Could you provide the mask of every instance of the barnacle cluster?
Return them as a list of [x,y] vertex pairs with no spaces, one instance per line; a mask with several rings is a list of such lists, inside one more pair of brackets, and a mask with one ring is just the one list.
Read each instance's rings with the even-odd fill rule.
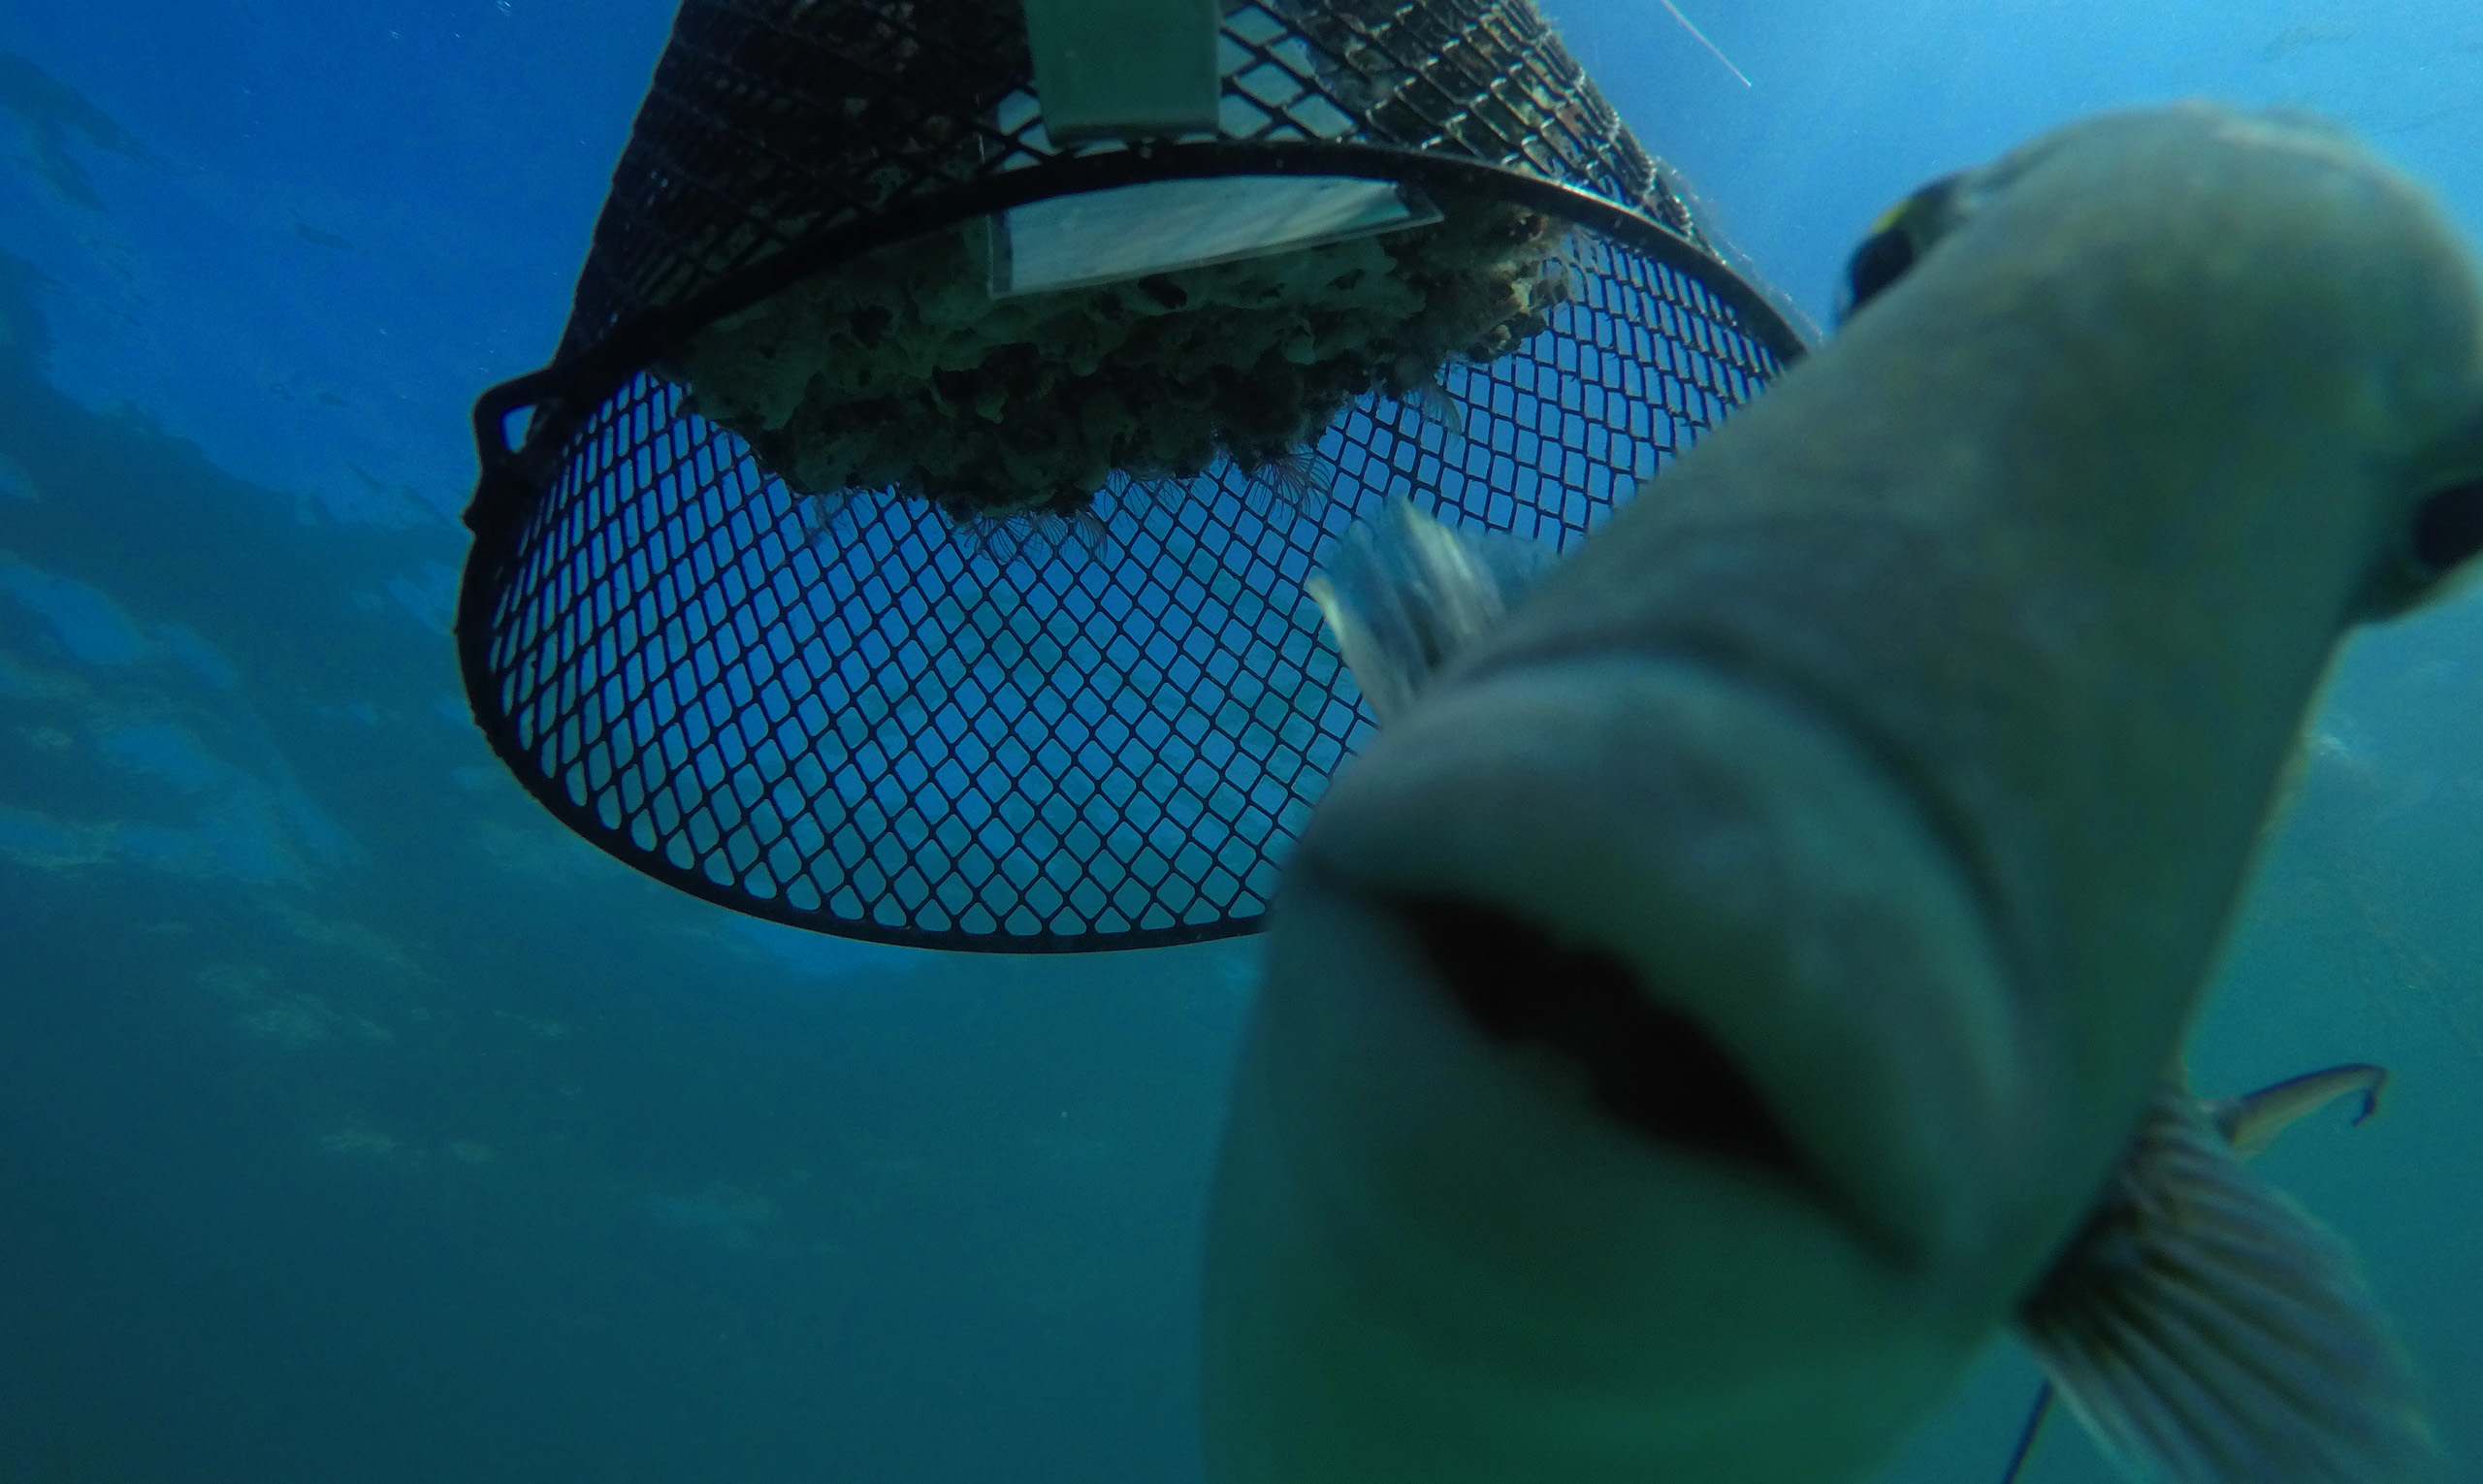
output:
[[844,263],[708,327],[658,368],[689,390],[691,409],[739,434],[761,463],[802,496],[882,488],[931,500],[956,525],[1033,512],[1078,516],[1115,473],[1135,481],[1192,478],[1223,456],[1250,474],[1269,469],[1280,480],[1347,403],[1370,392],[1418,397],[1452,357],[1490,361],[1544,328],[1548,311],[1568,292],[1559,254],[1566,224],[1502,201],[1440,196],[1441,221],[1390,234],[1082,288],[994,299],[987,290],[986,223],[977,220]]

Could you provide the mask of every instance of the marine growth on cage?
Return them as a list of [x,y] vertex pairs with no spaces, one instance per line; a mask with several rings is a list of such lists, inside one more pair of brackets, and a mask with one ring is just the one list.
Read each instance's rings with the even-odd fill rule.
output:
[[957,525],[1033,512],[1079,515],[1116,475],[1138,483],[1196,478],[1222,458],[1279,493],[1307,493],[1299,468],[1308,447],[1349,403],[1373,392],[1429,406],[1451,361],[1490,362],[1541,331],[1569,289],[1560,255],[1567,225],[1541,212],[1487,199],[1439,195],[1439,220],[1393,232],[1060,291],[994,297],[986,217],[888,247],[812,277],[706,329],[659,368],[689,390],[689,408],[737,433],[761,464],[802,496],[879,489],[932,501]]

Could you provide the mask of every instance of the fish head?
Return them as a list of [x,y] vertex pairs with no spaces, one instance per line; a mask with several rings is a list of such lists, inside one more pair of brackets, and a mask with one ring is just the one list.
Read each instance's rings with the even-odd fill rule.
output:
[[[2074,382],[2064,402],[2084,402],[2108,461],[2145,434],[2156,459],[2190,480],[2198,514],[2285,519],[2316,510],[2358,524],[2359,540],[2342,547],[2295,538],[2364,580],[2342,622],[2394,616],[2454,591],[2483,540],[2483,418],[2475,407],[2475,284],[2469,250],[2416,183],[2381,166],[2333,122],[2290,109],[2241,113],[2195,104],[2096,118],[2048,134],[1981,168],[1938,177],[1882,214],[1854,252],[1837,289],[1839,326],[1893,285],[1937,300],[1869,326],[1879,334],[1905,334],[1893,321],[1948,321],[1952,335],[2013,322],[2015,348]],[[2007,265],[2002,273],[1910,274],[1934,250]],[[2204,450],[2225,468],[2211,470],[2162,457]],[[1953,361],[1988,373],[1995,344]],[[2241,416],[2194,417],[2212,399]],[[2057,380],[2024,384],[2033,396],[2058,396]],[[2249,489],[2249,498],[2218,502],[2219,486]],[[2180,502],[2154,501],[2138,508],[2157,518]],[[2084,509],[2107,514],[2114,501],[2086,498]],[[2262,468],[2235,468],[2238,453],[2253,454]],[[2163,436],[2178,418],[2190,436]],[[2130,416],[2144,403],[2158,416]]]
[[1203,1383],[1210,1475],[1219,1484],[1676,1480],[1775,1484],[1853,1478],[1886,1458],[1956,1379],[2091,1209],[2194,1012],[2286,757],[2344,630],[2435,594],[2483,536],[2471,494],[2483,458],[2483,298],[2463,246],[2421,194],[2320,125],[2189,107],[2079,124],[1946,186],[1912,262],[1880,265],[1844,331],[1664,473],[1425,690],[1333,782],[1287,865],[1211,1202]]
[[2011,1036],[1992,947],[1936,840],[1834,735],[1693,667],[1592,660],[1426,700],[1338,780],[1288,872],[1220,1169],[1209,1261],[1208,1428],[1218,1480],[1806,1479],[1834,1477],[1884,1449],[1988,1336],[1990,1306],[1956,1278],[1980,1119],[2008,1113]]

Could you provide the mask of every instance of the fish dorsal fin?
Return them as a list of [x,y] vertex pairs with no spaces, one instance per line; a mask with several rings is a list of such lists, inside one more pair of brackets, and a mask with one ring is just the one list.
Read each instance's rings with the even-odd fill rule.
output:
[[2345,1064],[2292,1078],[2239,1097],[2213,1100],[2203,1105],[2207,1116],[2244,1160],[2263,1150],[2283,1129],[2343,1096],[2359,1093],[2363,1102],[2352,1122],[2359,1124],[2376,1113],[2389,1075],[2385,1068],[2370,1064]]
[[1391,500],[1376,515],[1356,523],[1339,540],[1323,570],[1305,585],[1317,603],[1375,719],[1384,724],[1403,710],[1434,673],[1498,625],[1510,607],[1558,559],[1549,549],[1504,534],[1460,532],[1418,511],[1410,501]]
[[2341,1242],[2281,1194],[2252,1178],[2187,1091],[2169,1082],[2150,1103],[2129,1153],[2094,1215],[2020,1311],[2021,1332],[2062,1396],[2112,1454],[2140,1476],[2180,1484],[2370,1484],[2432,1477],[2440,1468],[2414,1376]]

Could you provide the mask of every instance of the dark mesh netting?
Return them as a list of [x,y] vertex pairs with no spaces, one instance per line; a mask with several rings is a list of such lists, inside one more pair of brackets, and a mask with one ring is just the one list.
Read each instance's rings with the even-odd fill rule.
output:
[[[829,229],[867,221],[997,174],[1057,163],[1065,153],[1116,153],[1116,145],[1063,152],[1045,137],[1018,0],[690,0],[682,6],[597,229],[561,351],[564,359],[657,306],[676,305]],[[1219,40],[1224,141],[1276,144],[1345,142],[1513,167],[1635,209],[1694,241],[1692,213],[1528,0],[1275,0],[1227,7]]]
[[[1687,209],[1526,3],[1230,7],[1224,15],[1222,138],[1054,149],[1043,139],[1016,8],[969,0],[686,4],[599,223],[560,361],[487,396],[476,411],[486,466],[459,617],[460,644],[476,715],[520,779],[574,829],[645,872],[734,908],[846,936],[951,948],[1057,952],[1187,941],[1255,928],[1287,850],[1329,775],[1370,725],[1302,585],[1341,531],[1396,497],[1446,518],[1567,547],[1800,349],[1782,320],[1701,242]],[[1280,345],[1215,387],[1229,401],[1278,378],[1317,420],[1300,447],[1273,454],[1225,416],[1211,449],[1131,455],[1169,415],[1141,407],[1106,476],[1055,474],[1066,493],[988,520],[901,479],[838,481],[858,464],[835,415],[772,428],[717,396],[695,358],[716,333],[863,278],[870,257],[920,267],[993,214],[1060,195],[1173,178],[1317,176],[1407,183],[1447,204],[1445,224],[1379,238],[1403,268],[1421,230],[1452,234],[1481,201],[1540,240],[1481,343],[1440,358],[1429,382],[1379,370],[1302,390]],[[992,382],[998,352],[926,377],[966,436],[1014,436],[1023,400],[1058,378]],[[937,481],[946,436],[900,439]],[[518,448],[502,428],[530,411]]]

